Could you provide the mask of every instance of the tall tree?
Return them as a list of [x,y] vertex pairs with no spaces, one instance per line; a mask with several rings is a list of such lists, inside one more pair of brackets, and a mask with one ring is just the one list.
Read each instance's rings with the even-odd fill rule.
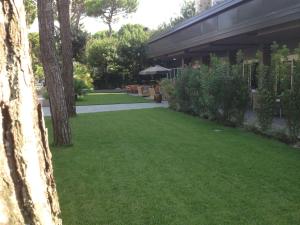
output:
[[138,5],[138,0],[86,0],[86,12],[88,16],[96,17],[100,17],[103,21],[104,23],[108,25],[109,31],[110,37],[112,33],[112,24],[118,21],[120,17],[125,16],[134,12],[136,12]]
[[0,224],[6,225],[15,224],[41,224],[58,225],[62,223],[59,217],[60,211],[54,178],[51,160],[51,153],[49,149],[46,130],[43,118],[42,108],[38,103],[34,88],[34,81],[32,71],[30,64],[29,49],[26,27],[24,6],[23,1],[15,0],[0,0],[0,93],[0,192]]
[[117,32],[118,38],[118,62],[120,69],[120,71],[123,76],[123,80],[129,79],[133,81],[133,80],[137,80],[138,74],[142,69],[144,69],[147,63],[146,48],[147,42],[149,38],[149,32],[146,28],[141,25],[135,24],[128,24],[123,26],[122,26],[118,33]]
[[196,9],[196,5],[195,1],[185,0],[183,5],[181,9],[181,16],[183,19],[187,19],[192,17],[196,15],[197,10]]
[[73,60],[72,39],[72,35],[70,21],[70,0],[57,0],[58,16],[59,21],[60,25],[61,50],[62,64],[62,78],[63,82],[67,108],[68,112],[68,115],[72,117],[76,115],[75,96],[74,92],[73,71]]
[[117,50],[118,40],[114,37],[105,37],[107,38],[99,39],[91,39],[88,43],[86,49],[86,55],[88,64],[92,67],[95,68],[95,72],[94,76],[97,78],[101,78],[105,80],[107,86],[107,84],[109,76],[116,74],[118,69],[117,60]]
[[55,53],[54,28],[53,5],[53,0],[37,0],[38,11],[39,29],[40,40],[41,54],[41,58],[45,74],[47,88],[49,96],[54,138],[54,145],[71,145],[71,130],[70,130],[68,114],[64,92],[63,81],[62,81],[60,69],[56,54]]

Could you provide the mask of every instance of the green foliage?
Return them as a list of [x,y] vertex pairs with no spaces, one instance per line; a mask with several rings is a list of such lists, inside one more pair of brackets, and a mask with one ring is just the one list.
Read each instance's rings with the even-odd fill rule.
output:
[[209,116],[222,122],[228,124],[232,123],[237,125],[241,125],[243,123],[246,110],[249,103],[249,92],[247,86],[247,79],[243,75],[243,70],[242,57],[240,52],[239,55],[239,60],[238,64],[230,66],[228,62],[221,62],[217,57],[212,57],[212,67],[210,70],[210,75],[208,78],[208,104]]
[[175,103],[174,99],[174,95],[175,89],[174,82],[168,79],[163,79],[160,84],[161,93],[163,96],[169,103],[170,108],[176,109],[174,104]]
[[187,19],[192,17],[196,15],[196,5],[195,1],[187,0],[185,0],[183,5],[181,9],[181,16],[183,19]]
[[74,65],[74,88],[77,99],[79,95],[80,96],[85,95],[85,94],[93,89],[93,80],[91,76],[91,73],[88,67],[85,65],[78,62],[75,62]]
[[[263,131],[266,131],[271,127],[273,119],[274,114],[275,102],[276,98],[275,91],[275,80],[274,71],[270,72],[270,68],[269,67],[262,64],[262,53],[258,51],[257,56],[257,57],[260,63],[259,65],[258,72],[259,83],[258,92],[258,107],[256,110],[258,121],[260,126]],[[276,66],[274,64],[275,62],[274,57],[272,60],[272,66]]]
[[220,120],[227,120],[229,116],[230,104],[230,100],[232,96],[232,89],[230,86],[230,81],[231,81],[229,73],[229,65],[222,61],[218,58],[213,56],[211,61],[212,66],[210,70],[210,74],[207,81],[208,93],[208,109],[210,118]]
[[86,51],[87,61],[90,66],[98,68],[98,73],[97,75],[101,77],[102,76],[107,73],[113,73],[117,71],[117,63],[116,65],[117,58],[117,48],[118,42],[117,44],[117,39],[110,37],[112,38],[96,39],[91,39],[87,44]]
[[113,23],[117,22],[120,17],[123,16],[123,17],[127,15],[136,11],[138,6],[138,0],[86,0],[85,6],[87,15],[89,16],[96,17],[100,17],[103,21],[105,23],[109,26],[109,33],[111,37],[112,32],[112,28],[111,27],[112,23]]
[[121,27],[121,28],[117,34],[118,38],[118,50],[117,48],[118,56],[118,64],[120,68],[120,72],[123,76],[123,79],[128,80],[136,80],[138,75],[139,71],[146,67],[147,62],[146,49],[147,42],[149,38],[149,33],[146,28],[141,25],[133,25],[129,24]]
[[39,63],[37,64],[36,64],[33,66],[34,70],[34,77],[38,80],[43,80],[45,78],[44,74],[44,70],[42,65]]
[[85,48],[88,41],[90,37],[89,33],[81,29],[78,29],[73,26],[72,29],[72,42],[73,54],[73,58],[78,62],[85,63],[86,60],[85,55]]
[[250,94],[248,86],[247,76],[244,75],[243,61],[244,59],[243,53],[240,50],[237,54],[237,64],[231,66],[232,85],[231,85],[234,89],[232,95],[232,113],[233,119],[235,124],[240,125],[242,125],[244,121],[244,117],[250,102]]
[[247,84],[247,80],[243,75],[242,53],[239,53],[239,57],[238,64],[232,66],[216,57],[212,57],[212,64],[210,68],[203,66],[199,69],[195,69],[189,68],[184,70],[182,74],[176,82],[173,97],[175,103],[171,104],[176,106],[175,109],[180,111],[185,112],[219,121],[225,124],[241,125],[244,120],[244,116],[249,103],[249,93]]
[[74,79],[83,81],[84,87],[84,89],[91,90],[93,89],[93,80],[91,74],[91,72],[87,66],[78,62],[75,62],[74,65]]
[[30,50],[32,65],[34,76],[37,80],[44,79],[44,73],[40,57],[40,47],[39,34],[37,33],[29,33]]
[[[109,31],[105,30],[103,31],[99,31],[92,35],[92,38],[95,39],[104,39],[109,37],[110,36]],[[116,37],[116,33],[113,31],[111,35],[114,37]]]
[[[300,133],[300,44],[299,47],[296,51],[298,58],[294,63],[295,65],[293,69],[293,74],[288,73],[289,69],[286,69],[287,66],[285,62],[283,61],[280,62],[281,66],[281,73],[280,75],[284,84],[283,86],[282,99],[284,111],[284,114],[286,118],[289,131],[289,135],[292,142],[296,142]],[[275,50],[278,50],[273,54],[277,54],[285,57],[287,51],[285,45],[281,48]]]
[[185,70],[179,77],[175,83],[174,97],[176,104],[176,110],[187,113],[190,112],[190,92],[188,84],[189,84],[189,71],[191,70]]
[[25,9],[26,13],[26,20],[27,26],[30,26],[34,21],[37,16],[37,8],[36,1],[34,0],[24,0]]
[[110,37],[108,31],[97,32],[88,43],[86,49],[86,58],[89,65],[94,68],[94,74],[95,78],[100,79],[107,86],[111,85],[112,82],[124,83],[136,81],[139,72],[146,67],[148,61],[146,55],[146,45],[149,38],[149,33],[147,29],[141,25],[136,25],[128,24],[121,27],[121,29]]
[[83,80],[77,79],[75,77],[74,82],[74,89],[76,97],[76,101],[80,95],[81,96],[82,96],[86,94],[87,92],[85,84]]

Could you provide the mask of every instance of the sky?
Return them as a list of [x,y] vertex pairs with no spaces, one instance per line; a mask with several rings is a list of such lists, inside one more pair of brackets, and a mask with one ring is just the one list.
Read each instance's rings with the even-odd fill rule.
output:
[[[119,22],[113,25],[113,30],[117,30],[124,24],[130,23],[135,24],[141,24],[151,29],[154,29],[164,22],[168,22],[171,17],[177,17],[180,13],[180,9],[184,1],[185,0],[139,0],[139,6],[137,12],[130,15],[126,18],[121,18]],[[87,18],[83,21],[86,30],[91,33],[94,33],[98,31],[108,29],[106,25],[102,23],[100,19]],[[38,24],[36,20],[30,30],[35,33],[38,29]]]
[[[171,17],[177,17],[180,13],[180,9],[183,3],[183,0],[139,0],[139,6],[137,12],[132,14],[127,18],[121,18],[119,22],[113,25],[113,30],[117,30],[124,24],[130,23],[135,24],[141,24],[151,29],[154,29],[164,22],[168,22]],[[87,31],[94,33],[98,31],[107,29],[107,25],[103,24],[100,19],[95,19],[89,18],[84,20],[84,24]]]

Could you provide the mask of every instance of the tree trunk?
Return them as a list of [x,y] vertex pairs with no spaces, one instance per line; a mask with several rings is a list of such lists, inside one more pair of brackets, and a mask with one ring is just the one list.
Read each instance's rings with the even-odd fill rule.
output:
[[76,115],[75,96],[74,90],[73,75],[73,59],[72,40],[72,36],[70,24],[70,0],[57,0],[58,16],[60,24],[60,33],[62,49],[61,51],[62,59],[62,77],[64,88],[68,113],[71,117]]
[[41,54],[41,58],[45,74],[47,88],[49,96],[51,113],[53,129],[54,145],[60,146],[65,145],[71,145],[71,132],[69,124],[68,114],[64,92],[64,89],[58,61],[55,53],[54,30],[53,5],[53,0],[38,0],[37,3],[38,8],[39,30],[40,40]]
[[60,211],[54,178],[51,160],[51,153],[48,146],[47,133],[44,123],[42,109],[38,103],[36,94],[34,88],[34,81],[29,54],[29,47],[26,29],[25,14],[22,0],[0,0],[0,225],[22,225],[26,224],[35,225],[40,224],[57,225],[62,223],[59,217]]
[[112,33],[113,33],[111,22],[109,22],[108,24],[107,22],[109,29],[109,35],[108,33],[109,37],[112,37]]

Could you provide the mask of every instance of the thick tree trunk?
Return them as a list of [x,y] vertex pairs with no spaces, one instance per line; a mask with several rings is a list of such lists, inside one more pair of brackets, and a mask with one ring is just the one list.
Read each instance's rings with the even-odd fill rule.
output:
[[57,0],[58,16],[60,24],[60,33],[62,49],[61,51],[62,59],[62,76],[65,94],[67,107],[68,111],[68,115],[72,117],[76,115],[75,97],[73,79],[73,59],[72,40],[72,36],[70,22],[70,0]]
[[40,38],[41,54],[41,58],[45,74],[47,88],[49,96],[54,138],[54,145],[62,146],[63,145],[71,145],[71,132],[69,124],[68,114],[65,97],[63,83],[62,78],[60,72],[59,64],[55,53],[54,30],[53,5],[53,0],[37,0],[38,9],[39,31]]
[[36,94],[34,88],[34,81],[29,54],[29,47],[26,29],[25,14],[22,0],[0,0],[0,225],[22,225],[26,224],[35,225],[40,224],[55,225],[62,224],[59,217],[60,211],[58,201],[51,160],[51,153],[48,146],[47,133],[44,123],[42,109],[38,103]]

